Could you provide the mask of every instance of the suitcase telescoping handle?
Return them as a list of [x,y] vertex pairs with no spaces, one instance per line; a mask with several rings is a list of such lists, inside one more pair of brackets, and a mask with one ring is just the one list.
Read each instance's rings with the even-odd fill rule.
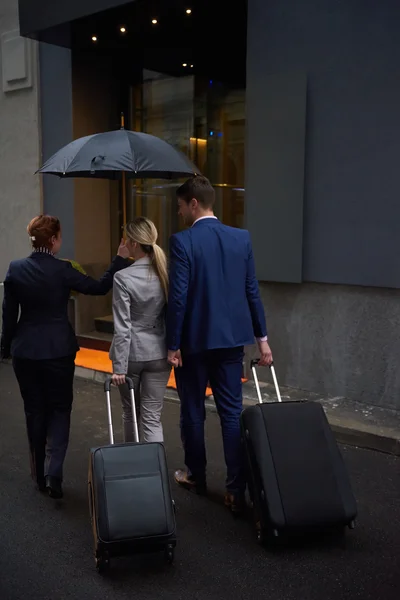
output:
[[[111,388],[112,380],[111,376],[108,376],[105,381],[104,385],[104,389],[106,396],[107,410],[110,444],[114,445],[114,435],[112,419],[111,400]],[[132,411],[133,433],[134,438],[134,442],[139,443],[139,437],[137,420],[133,380],[129,377],[125,377],[126,383],[127,384],[130,396]]]
[[[252,359],[251,362],[251,367],[254,380],[257,392],[259,403],[263,403],[262,399],[261,392],[259,384],[258,375],[257,377],[256,367],[259,363],[259,359]],[[282,400],[278,383],[275,370],[273,362],[271,363],[270,368],[272,376],[274,383],[276,393],[278,400],[278,402],[282,402]]]

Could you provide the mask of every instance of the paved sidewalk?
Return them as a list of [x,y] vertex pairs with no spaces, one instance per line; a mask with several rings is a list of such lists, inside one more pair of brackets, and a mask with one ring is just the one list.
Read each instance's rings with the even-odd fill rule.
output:
[[[320,402],[324,408],[331,426],[340,442],[361,447],[380,451],[400,456],[400,412],[374,407],[348,400],[342,397],[338,398],[327,398],[311,392],[291,388],[281,387],[282,401],[300,401],[304,400]],[[258,402],[254,381],[250,381],[243,385],[243,400],[245,405],[250,405]],[[260,382],[263,401],[277,401],[275,390],[272,384]],[[213,398],[208,401],[213,405]]]
[[[283,401],[294,400],[308,400],[321,402],[324,407],[329,421],[339,441],[347,444],[400,456],[400,412],[371,406],[340,398],[326,398],[314,393],[291,388],[281,387],[281,393]],[[97,383],[103,383],[106,374],[79,367],[75,370],[77,377]],[[243,399],[245,407],[258,402],[254,381],[250,380],[243,385]],[[277,400],[273,384],[260,381],[260,385],[264,402]],[[180,402],[175,390],[167,389],[166,400],[173,402]],[[207,408],[212,411],[216,410],[215,404],[211,396],[206,401]]]
[[[0,365],[0,599],[6,600],[196,600],[398,600],[400,596],[400,459],[386,454],[342,446],[342,452],[350,473],[359,507],[359,516],[356,530],[347,532],[345,540],[334,539],[310,540],[272,552],[257,546],[251,520],[235,521],[223,506],[224,467],[219,420],[211,410],[207,416],[207,433],[209,498],[198,497],[172,486],[177,508],[178,540],[175,567],[165,566],[162,556],[152,555],[114,561],[109,578],[103,579],[95,572],[92,554],[92,534],[88,514],[87,487],[88,448],[107,443],[107,423],[104,394],[100,385],[76,379],[70,446],[65,467],[65,499],[60,502],[51,501],[34,490],[29,479],[26,435],[22,404],[12,370],[9,366]],[[179,406],[175,403],[167,403],[162,414],[171,480],[174,468],[182,465],[182,454],[179,436]],[[117,440],[121,439],[121,411],[118,393],[113,391],[113,413]]]

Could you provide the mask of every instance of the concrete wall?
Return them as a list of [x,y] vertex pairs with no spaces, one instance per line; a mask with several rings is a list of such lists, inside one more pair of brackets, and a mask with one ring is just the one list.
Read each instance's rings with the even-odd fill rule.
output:
[[[254,126],[265,121],[265,110],[274,94],[271,81],[304,71],[307,77],[307,111],[306,115],[304,209],[302,260],[302,284],[261,283],[261,289],[268,317],[269,332],[279,380],[283,384],[334,396],[343,396],[366,403],[400,409],[400,377],[398,367],[400,352],[400,293],[393,289],[400,284],[398,224],[400,220],[400,173],[397,163],[400,152],[400,128],[398,63],[400,55],[400,40],[396,29],[400,16],[400,3],[396,0],[369,1],[307,0],[249,0],[248,90],[257,91],[259,110],[247,113]],[[259,238],[256,264],[272,262],[278,267],[285,252],[286,236],[291,215],[280,213],[274,221],[275,230],[272,248],[262,225],[250,232]],[[271,136],[259,144],[259,187],[246,197],[247,208],[260,217],[256,203],[268,205],[261,169],[272,149],[282,141]],[[278,167],[290,179],[296,171],[288,160]],[[294,281],[277,277],[273,281]]]
[[[400,151],[400,110],[400,85],[398,74],[400,55],[400,38],[398,34],[400,4],[399,0],[267,0],[248,0],[248,91],[257,90],[258,114],[250,107],[249,119],[262,128],[274,90],[272,77],[286,77],[290,74],[304,72],[307,76],[307,110],[305,152],[303,280],[324,283],[400,288],[400,272],[398,265],[400,242],[397,225],[400,220],[400,171],[397,164]],[[258,157],[263,155],[272,163],[274,146],[279,150],[285,131],[278,136],[270,135],[260,141]],[[281,239],[285,239],[290,216],[273,223]],[[296,175],[296,168],[289,163],[280,166],[289,180]],[[268,203],[264,190],[259,189],[259,198]],[[287,124],[293,133],[293,123],[287,119]],[[278,277],[275,281],[294,281]],[[279,264],[279,253],[274,261]],[[274,118],[280,117],[278,109]]]
[[254,254],[257,258],[257,277],[264,281],[300,283],[302,279],[303,265],[303,215],[307,81],[305,72],[287,72],[272,74],[266,72],[265,55],[258,52],[258,48],[254,48],[255,39],[253,35],[249,36],[246,100],[246,190],[245,213],[247,227],[252,233]]
[[277,374],[281,384],[312,391],[325,395],[344,397],[364,403],[400,410],[400,372],[398,366],[400,354],[400,291],[317,284],[292,285],[288,284],[268,284],[262,283],[261,291],[266,311],[270,342],[273,351]]
[[[71,142],[73,138],[72,115],[72,95],[71,50],[46,43],[40,43],[39,50],[40,78],[41,147],[42,155],[41,160],[42,164],[61,148]],[[44,212],[58,217],[62,225],[63,243],[59,258],[75,259],[74,184],[73,179],[62,179],[49,175],[44,175],[42,179]]]
[[[0,223],[0,281],[4,278],[9,262],[13,259],[25,256],[31,249],[26,231],[26,227],[31,218],[40,212],[41,203],[40,177],[33,175],[39,165],[39,124],[38,101],[37,50],[36,43],[26,40],[26,61],[23,65],[15,56],[7,42],[11,40],[11,45],[20,43],[14,39],[18,37],[18,0],[0,0],[0,34],[1,38],[0,59]],[[22,79],[12,80],[21,75],[21,68],[25,68],[25,75]]]

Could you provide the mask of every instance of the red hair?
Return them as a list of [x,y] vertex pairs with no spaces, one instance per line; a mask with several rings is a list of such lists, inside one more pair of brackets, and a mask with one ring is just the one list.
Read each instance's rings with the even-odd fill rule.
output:
[[52,248],[51,237],[58,237],[61,230],[60,222],[58,218],[48,215],[39,215],[31,220],[27,227],[27,231],[30,237],[34,248]]

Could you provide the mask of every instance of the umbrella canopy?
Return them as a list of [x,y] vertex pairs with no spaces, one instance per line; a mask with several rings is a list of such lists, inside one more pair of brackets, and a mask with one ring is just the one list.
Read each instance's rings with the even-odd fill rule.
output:
[[126,172],[129,177],[173,179],[199,174],[198,168],[181,152],[168,143],[152,135],[120,129],[115,131],[96,134],[77,139],[54,154],[37,172],[56,175],[60,177],[87,177],[111,179],[119,179],[121,172]]

